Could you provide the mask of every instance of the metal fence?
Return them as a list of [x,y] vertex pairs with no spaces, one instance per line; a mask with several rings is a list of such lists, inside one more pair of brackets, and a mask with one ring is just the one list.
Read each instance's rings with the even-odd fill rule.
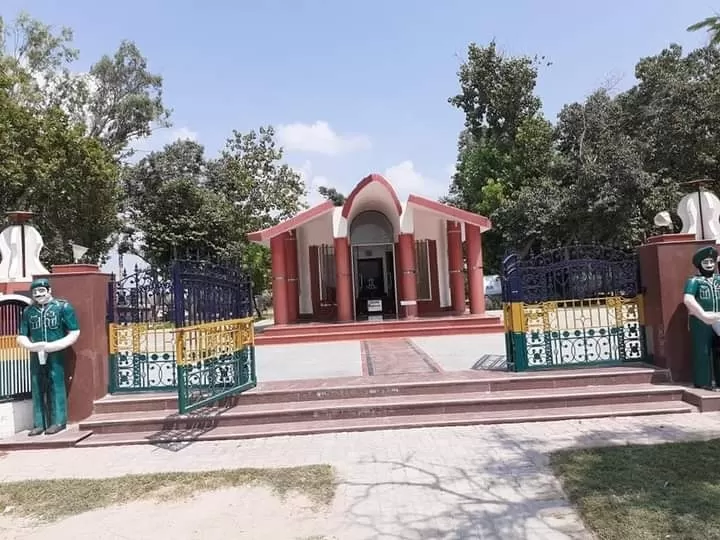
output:
[[10,400],[27,399],[31,394],[30,371],[30,359],[28,351],[19,346],[16,341],[19,324],[22,313],[27,304],[16,300],[4,301],[0,300],[0,400],[5,401]]

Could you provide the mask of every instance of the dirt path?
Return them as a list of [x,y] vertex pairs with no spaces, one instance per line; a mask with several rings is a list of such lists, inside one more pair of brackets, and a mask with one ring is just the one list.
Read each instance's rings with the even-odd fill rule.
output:
[[0,515],[0,537],[4,540],[192,540],[276,540],[332,540],[330,533],[335,522],[332,509],[316,510],[311,502],[301,496],[292,496],[283,501],[266,489],[244,487],[201,493],[190,499],[169,502],[143,501],[89,512],[46,525],[38,525],[26,520]]

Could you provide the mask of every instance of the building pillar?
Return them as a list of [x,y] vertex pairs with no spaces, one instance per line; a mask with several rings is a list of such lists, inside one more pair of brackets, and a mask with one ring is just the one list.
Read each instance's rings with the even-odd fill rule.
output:
[[690,333],[688,327],[688,313],[683,301],[685,283],[689,277],[698,273],[692,264],[692,258],[699,248],[715,244],[715,240],[696,240],[694,232],[689,234],[669,234],[648,238],[645,243],[639,247],[638,252],[641,281],[644,292],[638,316],[639,325],[645,327],[648,361],[658,367],[670,370],[673,381],[684,382],[692,381],[692,351]]
[[448,263],[450,287],[452,312],[455,314],[464,314],[466,308],[463,260],[462,237],[462,226],[460,222],[447,221],[447,229]]
[[295,230],[289,232],[285,239],[286,274],[287,278],[288,317],[288,322],[293,323],[297,322],[299,315],[299,297],[298,266],[297,235]]
[[468,278],[470,302],[470,314],[485,314],[485,294],[483,266],[481,233],[479,227],[466,223],[465,228],[467,246],[468,268]]
[[418,316],[417,297],[416,267],[415,244],[414,234],[399,234],[399,250],[400,274],[401,285],[400,314],[401,318],[414,318]]
[[352,284],[352,278],[349,243],[346,237],[334,238],[334,248],[336,272],[336,290],[337,318],[338,322],[348,322],[354,320],[353,311]]
[[278,325],[287,324],[289,319],[288,306],[287,275],[285,246],[287,233],[271,238],[270,244],[271,256],[273,307],[274,315],[274,322]]

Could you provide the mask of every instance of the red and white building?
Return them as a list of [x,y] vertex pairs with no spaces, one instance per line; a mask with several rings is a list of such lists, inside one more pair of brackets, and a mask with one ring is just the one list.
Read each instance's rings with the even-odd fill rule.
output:
[[282,325],[303,320],[348,322],[372,319],[404,319],[465,313],[467,308],[465,279],[467,275],[470,314],[482,315],[485,311],[482,247],[482,233],[492,228],[488,218],[452,207],[418,195],[410,195],[405,202],[400,201],[393,186],[382,175],[370,174],[355,186],[342,207],[337,207],[329,200],[272,227],[249,234],[249,240],[270,247],[272,258],[272,288],[275,325]]

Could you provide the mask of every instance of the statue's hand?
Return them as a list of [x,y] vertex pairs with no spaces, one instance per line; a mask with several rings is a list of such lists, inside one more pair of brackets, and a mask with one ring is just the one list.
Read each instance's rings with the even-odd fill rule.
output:
[[705,312],[703,319],[703,323],[704,322],[709,325],[714,325],[712,324],[720,323],[720,312]]
[[47,342],[33,342],[30,347],[29,350],[32,352],[39,352],[45,350],[46,346],[47,346]]

